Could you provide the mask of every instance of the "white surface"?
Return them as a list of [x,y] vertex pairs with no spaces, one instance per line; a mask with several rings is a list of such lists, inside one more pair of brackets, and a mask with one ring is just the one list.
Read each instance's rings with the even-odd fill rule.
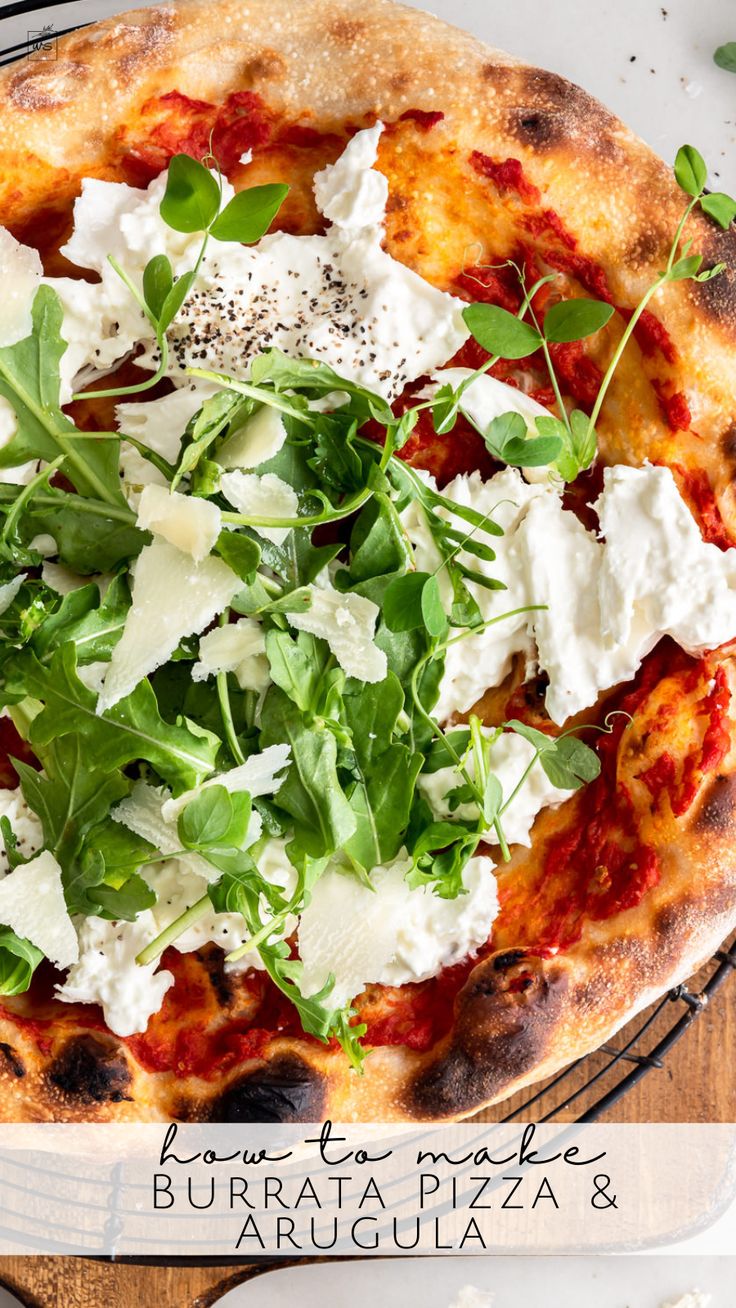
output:
[[[711,59],[716,46],[736,38],[736,6],[728,0],[597,0],[448,0],[405,0],[469,30],[488,42],[528,61],[555,70],[591,90],[670,162],[678,145],[688,140],[709,158],[714,187],[736,190],[736,75],[717,68]],[[89,22],[141,4],[140,0],[81,0],[77,3],[50,7],[35,16],[21,15],[0,20],[0,47],[26,40],[28,30],[52,22],[59,31],[77,22]]]
[[0,1286],[0,1308],[23,1308],[22,1301],[8,1290]]
[[447,1308],[463,1285],[470,1284],[494,1294],[494,1308],[592,1308],[658,1308],[695,1288],[713,1294],[712,1308],[730,1308],[733,1303],[733,1264],[729,1258],[650,1259],[463,1257],[414,1258],[409,1266],[404,1258],[312,1265],[269,1271],[225,1294],[217,1308],[308,1308],[392,1308]]

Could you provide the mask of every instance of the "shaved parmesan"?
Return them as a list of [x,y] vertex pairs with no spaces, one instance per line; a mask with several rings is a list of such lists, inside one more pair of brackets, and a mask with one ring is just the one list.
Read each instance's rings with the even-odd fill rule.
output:
[[269,405],[265,405],[240,428],[231,435],[217,453],[217,461],[226,469],[238,468],[249,469],[255,468],[273,458],[281,449],[286,439],[286,430],[282,419],[278,411]]
[[213,785],[222,786],[231,793],[247,791],[253,798],[276,793],[283,780],[283,773],[290,761],[291,756],[289,744],[276,744],[268,747],[260,753],[251,755],[244,764],[209,779],[200,786],[188,791],[174,799],[167,800],[162,807],[162,815],[166,821],[173,821],[187,804],[198,794]]
[[10,606],[27,578],[27,574],[21,573],[8,582],[0,585],[0,615],[2,615]]
[[48,587],[63,596],[71,593],[86,584],[89,579],[81,577],[63,564],[47,560],[42,564],[41,578]]
[[261,624],[253,618],[243,617],[237,621],[214,629],[201,638],[199,645],[199,658],[192,668],[192,678],[196,683],[221,672],[233,672],[241,689],[251,689],[260,693],[270,684],[269,665],[265,653],[265,639]]
[[184,637],[202,632],[227,605],[241,585],[240,578],[221,560],[211,556],[199,564],[166,541],[156,537],[151,545],[145,546],[135,564],[131,604],[121,638],[113,651],[106,680],[96,710],[101,713],[132,692],[140,681],[169,659]]
[[79,957],[62,986],[56,988],[56,997],[66,1003],[96,1003],[102,1006],[107,1025],[117,1036],[126,1037],[145,1030],[151,1016],[159,1010],[166,992],[174,982],[174,974],[165,970],[156,972],[159,960],[142,967],[136,961],[136,956],[157,934],[156,922],[151,910],[145,910],[132,922],[112,922],[93,916],[84,919],[79,930]]
[[32,328],[31,308],[35,294],[40,284],[43,272],[40,256],[36,250],[18,242],[5,227],[0,227],[0,281],[2,285],[2,315],[0,319],[0,347],[11,345],[29,335]]
[[310,590],[312,603],[304,613],[287,613],[287,619],[293,627],[324,639],[347,675],[365,682],[379,682],[387,676],[387,655],[374,644],[374,635],[379,608],[373,601],[351,592],[343,594],[335,590],[312,586]]
[[[274,474],[257,475],[238,471],[231,471],[222,475],[220,488],[226,499],[244,516],[254,518],[291,519],[297,517],[299,504],[297,494],[290,485]],[[254,523],[254,531],[276,545],[283,543],[291,528],[260,526]]]
[[150,484],[143,488],[138,507],[137,520],[138,526],[163,538],[178,549],[192,556],[196,562],[201,562],[211,551],[221,530],[221,517],[219,508],[207,499],[170,492],[166,487]]
[[63,889],[61,869],[55,857],[48,851],[43,851],[30,861],[17,867],[0,881],[0,922],[10,927],[19,936],[27,939],[58,967],[67,967],[76,962],[79,956],[77,936],[66,906]]

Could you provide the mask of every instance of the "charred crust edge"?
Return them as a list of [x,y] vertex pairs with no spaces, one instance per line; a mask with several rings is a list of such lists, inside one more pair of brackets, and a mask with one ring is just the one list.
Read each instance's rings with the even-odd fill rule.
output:
[[115,1041],[90,1034],[81,1034],[70,1039],[52,1061],[47,1072],[48,1082],[70,1100],[82,1104],[118,1103],[130,1099],[131,1073],[123,1050]]
[[326,1092],[324,1077],[314,1068],[294,1054],[284,1054],[233,1081],[223,1093],[213,1102],[209,1116],[211,1121],[233,1123],[278,1123],[320,1121],[324,1115]]

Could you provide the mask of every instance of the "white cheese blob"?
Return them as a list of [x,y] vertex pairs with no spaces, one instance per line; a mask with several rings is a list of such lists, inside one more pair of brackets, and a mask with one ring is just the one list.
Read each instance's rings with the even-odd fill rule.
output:
[[10,607],[23,584],[27,579],[27,574],[21,572],[11,580],[0,585],[0,617]]
[[[497,617],[498,621],[448,647],[438,703],[432,711],[441,722],[455,713],[468,711],[487,689],[500,683],[510,671],[513,656],[520,652],[530,663],[535,652],[528,630],[528,615],[522,614],[507,618],[501,616],[529,604],[526,576],[515,546],[517,529],[530,503],[538,497],[554,493],[538,485],[528,485],[516,470],[508,468],[484,482],[479,472],[459,476],[442,489],[442,495],[455,502],[490,516],[505,532],[499,538],[478,531],[478,538],[494,550],[496,557],[491,563],[460,550],[459,559],[472,569],[504,583],[506,590],[490,590],[469,580],[467,587],[476,600],[484,621]],[[441,562],[420,504],[415,500],[402,512],[402,523],[415,549],[417,569],[433,572]],[[439,575],[446,608],[452,602],[447,575],[442,571]],[[472,529],[462,518],[452,518],[455,526],[465,534]],[[442,508],[437,513],[446,518],[451,516]]]
[[373,167],[377,159],[379,139],[385,127],[378,121],[372,128],[359,132],[352,138],[335,164],[328,165],[314,177],[314,192],[317,205],[324,217],[337,226],[348,229],[380,224],[384,221],[389,188],[387,178]]
[[134,566],[131,605],[120,640],[113,650],[105,683],[96,710],[101,713],[132,692],[140,681],[169,659],[184,637],[202,632],[227,605],[241,585],[240,579],[221,559],[211,556],[198,565],[190,557],[160,538],[154,538],[153,544],[144,547]]
[[[7,817],[18,843],[18,852],[26,859],[30,859],[41,847],[44,841],[42,824],[37,816],[30,808],[24,798],[20,787],[13,789],[0,789],[0,817]],[[0,841],[0,877],[9,871],[9,865],[3,842]]]
[[286,614],[291,626],[325,640],[346,674],[365,682],[381,682],[387,675],[387,655],[375,645],[374,638],[376,624],[380,610],[373,601],[351,592],[341,593],[328,587],[310,586],[311,606],[304,612]]
[[[570,792],[554,787],[537,760],[501,818],[502,829],[509,844],[520,843],[530,848],[532,824],[542,808],[560,806]],[[489,749],[489,769],[497,778],[501,786],[504,802],[509,800],[532,763],[535,753],[533,745],[526,739],[512,731],[501,733]],[[464,780],[453,766],[430,773],[419,774],[418,785],[439,820],[450,817],[478,819],[477,806],[471,803],[462,804],[453,811],[448,798],[450,792],[464,784]],[[498,843],[497,832],[491,827],[483,838],[489,843]],[[465,764],[470,776],[475,776],[472,753]],[[483,729],[486,737],[494,735],[493,729]]]
[[144,1031],[152,1015],[159,1011],[166,992],[174,982],[174,975],[167,970],[157,971],[158,961],[142,966],[135,962],[136,956],[157,933],[155,918],[150,910],[145,910],[132,922],[112,922],[93,916],[83,918],[78,929],[79,959],[71,968],[63,984],[56,988],[56,997],[66,1003],[96,1003],[101,1005],[107,1025],[118,1036],[125,1037]]
[[696,656],[736,636],[736,548],[725,550],[704,541],[669,468],[647,465],[641,468],[618,466],[604,470],[604,490],[596,504],[602,537],[605,541],[599,587],[602,633],[621,646],[635,640],[646,652],[662,635],[669,635],[686,651]]
[[43,274],[40,256],[36,250],[18,242],[5,227],[0,227],[0,283],[2,287],[2,314],[0,318],[0,347],[11,345],[29,335],[32,329],[32,304]]
[[371,871],[371,890],[354,877],[329,868],[314,886],[311,900],[301,915],[298,937],[299,954],[304,966],[302,988],[305,996],[319,992],[331,972],[336,978],[330,1001],[340,1005],[353,999],[370,983],[396,985],[426,979],[473,953],[487,940],[498,910],[497,889],[491,860],[483,855],[470,859],[462,876],[466,892],[449,901],[436,896],[428,886],[410,890],[405,879],[412,862],[402,855],[389,864]]
[[197,562],[202,562],[210,553],[221,531],[221,516],[219,508],[209,500],[195,496],[188,496],[154,484],[144,485],[137,511],[137,525],[144,530],[149,530],[193,558]]
[[280,451],[286,439],[286,430],[281,416],[278,411],[269,405],[264,405],[227,439],[217,453],[217,460],[224,469],[254,469],[271,459]]
[[[296,493],[290,485],[272,472],[261,476],[236,470],[222,474],[220,489],[223,495],[237,511],[247,517],[278,519],[292,519],[298,516],[299,501]],[[292,528],[285,527],[255,525],[253,529],[259,534],[276,545],[282,544]]]
[[638,664],[636,654],[624,648],[616,650],[602,639],[598,587],[602,547],[571,512],[564,511],[559,497],[549,494],[531,505],[519,531],[519,555],[524,564],[528,603],[548,606],[530,615],[529,622],[536,641],[539,664],[550,678],[545,700],[547,710],[554,721],[560,723],[595,701],[600,691],[632,676]]
[[259,693],[266,689],[270,683],[269,665],[265,654],[266,646],[262,625],[255,618],[243,617],[234,622],[215,628],[200,639],[198,660],[192,667],[192,678],[195,682],[204,681],[210,676],[223,672],[234,673],[241,689],[250,689]]
[[[268,343],[294,356],[320,358],[342,375],[390,397],[401,392],[406,382],[431,371],[451,357],[468,336],[459,299],[437,290],[382,249],[386,180],[373,169],[380,126],[355,135],[341,159],[316,178],[317,195],[336,220],[323,235],[299,237],[277,232],[248,247],[210,241],[195,287],[169,332],[172,374],[191,364],[245,377],[252,359]],[[150,345],[139,361],[150,364],[154,343],[150,325],[106,259],[110,253],[138,284],[152,249],[168,254],[177,275],[194,265],[200,234],[177,234],[165,225],[158,212],[167,178],[164,172],[146,191],[88,178],[75,205],[75,231],[63,251],[71,261],[100,273],[99,285],[58,278],[54,283],[65,305],[65,336],[70,345],[62,363],[66,399],[75,373],[86,363],[106,369],[141,341]],[[232,196],[232,187],[223,182],[223,203]]]
[[222,786],[230,793],[247,792],[254,798],[277,793],[284,778],[284,773],[291,760],[290,746],[285,743],[270,745],[262,751],[249,757],[244,764],[210,778],[199,786],[172,799],[167,799],[162,808],[162,815],[165,821],[173,821],[187,804],[196,796],[213,785]]
[[43,851],[28,862],[19,865],[0,880],[0,923],[9,927],[19,936],[27,939],[39,949],[56,965],[63,968],[75,963],[78,957],[77,936],[66,906],[63,889],[61,868],[53,855],[48,851]]

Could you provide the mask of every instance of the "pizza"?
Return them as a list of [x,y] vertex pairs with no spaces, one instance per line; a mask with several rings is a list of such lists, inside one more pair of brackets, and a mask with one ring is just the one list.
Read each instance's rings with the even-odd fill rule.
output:
[[0,1116],[6,1120],[454,1120],[496,1102],[597,1047],[637,1011],[694,971],[736,925],[734,648],[736,611],[735,203],[706,189],[706,164],[686,145],[671,170],[585,91],[389,0],[186,0],[100,23],[61,40],[57,62],[18,62],[2,72],[0,134],[0,594],[3,876],[0,882]]

